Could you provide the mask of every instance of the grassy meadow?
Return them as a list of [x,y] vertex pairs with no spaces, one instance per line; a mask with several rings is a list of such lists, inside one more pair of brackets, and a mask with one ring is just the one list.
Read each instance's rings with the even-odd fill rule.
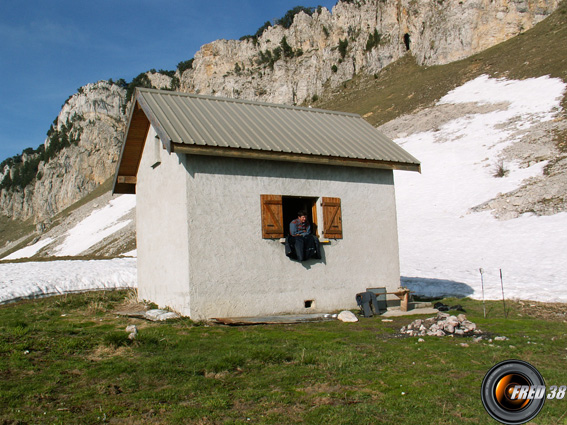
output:
[[[66,295],[0,306],[0,423],[5,424],[337,424],[374,424],[378,423],[429,424],[495,423],[484,410],[480,397],[480,385],[486,372],[499,361],[515,358],[530,362],[539,370],[548,385],[567,385],[567,332],[564,305],[507,301],[509,313],[506,319],[501,302],[488,302],[484,318],[482,303],[468,299],[444,300],[449,305],[460,303],[467,311],[467,315],[485,334],[485,339],[475,343],[471,337],[412,337],[401,335],[399,329],[416,319],[431,316],[406,316],[384,321],[382,317],[368,318],[352,324],[335,321],[289,325],[266,325],[234,327],[196,323],[186,319],[157,323],[121,316],[115,313],[128,308],[131,295],[126,291]],[[534,423],[541,424],[567,423],[567,400],[548,400]],[[131,323],[139,328],[138,338],[131,342],[125,329]],[[488,340],[496,336],[507,336],[505,341]]]

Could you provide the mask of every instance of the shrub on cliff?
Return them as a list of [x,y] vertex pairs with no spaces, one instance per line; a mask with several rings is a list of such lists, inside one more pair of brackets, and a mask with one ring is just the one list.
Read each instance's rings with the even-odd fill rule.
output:
[[180,74],[181,74],[188,69],[192,69],[193,67],[194,58],[184,61],[178,63],[177,68]]
[[287,29],[291,26],[296,15],[302,12],[307,13],[310,17],[314,13],[315,9],[314,7],[297,6],[292,9],[288,10],[285,15],[281,18],[276,20],[275,23],[276,25],[280,25]]
[[124,104],[123,111],[126,105],[131,99],[134,93],[136,87],[153,88],[150,80],[145,72],[140,74],[131,81],[128,85],[126,93],[125,105]]
[[381,38],[381,34],[379,34],[376,28],[373,33],[370,33],[367,41],[365,50],[368,52],[379,45]]

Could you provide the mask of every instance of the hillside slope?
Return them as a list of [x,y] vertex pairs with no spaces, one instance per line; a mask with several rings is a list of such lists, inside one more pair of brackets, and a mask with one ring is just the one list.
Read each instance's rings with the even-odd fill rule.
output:
[[[551,16],[520,35],[474,56],[460,61],[438,66],[418,66],[415,58],[409,52],[374,76],[361,73],[334,88],[328,82],[317,101],[307,101],[318,107],[359,113],[375,126],[391,121],[381,128],[394,138],[403,133],[408,135],[439,127],[450,120],[446,105],[436,105],[437,101],[451,90],[483,74],[498,78],[522,79],[547,75],[567,81],[567,3],[563,2]],[[477,210],[490,210],[502,218],[509,218],[530,211],[545,215],[565,210],[565,197],[566,105],[565,96],[562,101],[563,110],[553,121],[530,127],[520,136],[522,143],[501,152],[492,161],[502,161],[506,164],[519,160],[520,165],[525,167],[535,162],[545,163],[544,172],[502,196],[497,196],[477,206]],[[35,225],[32,217],[26,221],[10,220],[0,216],[0,258],[31,244],[35,244],[49,232],[50,237],[64,234],[70,223],[78,222],[83,216],[69,216],[69,211],[75,211],[78,207],[70,207],[68,211]],[[110,115],[115,131],[109,139],[111,148],[98,146],[109,158],[103,161],[108,167],[106,174],[111,174],[119,143],[118,137],[123,129],[123,116],[115,101],[109,106],[97,101],[88,103],[86,91],[72,97],[67,103],[86,108],[84,112]],[[86,250],[78,255],[104,256],[132,250],[135,237],[132,223],[127,228],[131,229],[129,234],[123,230],[119,238],[111,235],[95,249]],[[153,84],[168,85],[170,81],[166,76],[149,73]],[[92,200],[110,189],[109,181],[87,198]],[[71,114],[64,107],[56,125],[68,122]],[[37,257],[49,256],[55,253],[47,246],[33,254]],[[106,205],[108,198],[91,202],[90,213],[96,209],[94,205]],[[63,152],[62,157],[70,163],[71,153]],[[102,173],[91,181],[99,181],[104,177]],[[71,220],[58,230],[59,223]],[[108,90],[96,85],[95,90]],[[68,201],[58,209],[73,203]],[[115,86],[116,94],[123,95]],[[57,194],[60,190],[50,187]],[[79,201],[78,206],[87,202]]]
[[[363,75],[359,75],[339,88],[328,92],[315,106],[358,113],[392,137],[406,136],[440,127],[453,119],[476,112],[461,106],[457,111],[436,103],[451,90],[482,75],[500,78],[520,80],[545,76],[555,77],[567,82],[567,2],[563,2],[554,14],[530,30],[516,37],[469,58],[442,66],[419,67],[412,56],[408,55],[383,70],[376,78]],[[504,165],[517,161],[521,168],[546,161],[546,165],[540,174],[529,179],[513,190],[499,194],[474,207],[476,211],[490,210],[499,218],[512,218],[528,211],[540,215],[548,215],[567,210],[567,95],[563,95],[560,103],[561,111],[552,121],[514,130],[515,143],[509,146],[492,159],[493,167],[498,163]]]
[[196,54],[191,68],[184,72],[180,79],[181,91],[290,104],[309,102],[324,94],[326,87],[338,87],[356,75],[372,75],[378,73],[386,66],[397,61],[409,50],[419,65],[426,66],[445,64],[470,56],[518,35],[531,28],[557,8],[558,1],[554,0],[510,2],[506,1],[469,1],[465,2],[421,0],[341,0],[334,6],[331,13],[324,8],[319,8],[310,16],[305,13],[298,14],[289,28],[280,25],[267,27],[260,35],[237,40],[218,40],[203,46]]
[[66,259],[104,259],[111,258],[124,254],[128,256],[135,255],[135,240],[136,236],[135,219],[135,196],[131,195],[115,197],[111,193],[112,180],[108,179],[103,185],[86,197],[52,218],[46,227],[38,226],[20,239],[9,242],[0,248],[0,259],[7,261],[17,261],[24,259],[42,260],[51,258]]
[[[395,171],[402,284],[421,296],[470,296],[476,298],[500,299],[505,283],[506,297],[542,301],[567,301],[567,240],[559,230],[567,227],[567,212],[546,215],[524,214],[508,220],[498,220],[489,212],[477,212],[474,207],[498,193],[512,191],[528,179],[540,176],[548,164],[545,160],[527,165],[517,161],[508,162],[506,174],[498,178],[493,171],[494,161],[508,148],[519,143],[515,133],[552,122],[558,117],[560,101],[567,91],[567,84],[557,78],[543,77],[520,80],[495,79],[483,75],[449,92],[433,107],[421,111],[415,119],[422,122],[443,116],[437,127],[400,135],[395,140],[422,160],[423,174]],[[107,288],[109,283],[136,287],[135,260],[117,259],[91,262],[57,261],[41,267],[36,261],[20,264],[0,264],[0,303],[16,298],[84,289]],[[10,257],[15,258],[44,251],[44,255],[75,254],[83,249],[92,250],[104,245],[103,237],[116,238],[114,231],[126,229],[135,199],[134,195],[122,195],[107,202],[85,205],[89,210],[77,209],[81,216],[59,234],[49,232],[30,246],[14,252]],[[110,269],[93,280],[92,273],[100,274],[98,263],[108,264]],[[402,117],[398,120],[402,127],[406,117]]]
[[339,0],[331,12],[324,8],[300,8],[301,12],[263,27],[253,36],[246,36],[239,40],[217,40],[202,47],[191,61],[180,62],[177,71],[146,72],[133,79],[131,83],[104,81],[82,87],[68,99],[49,132],[47,140],[36,149],[27,148],[22,155],[7,159],[0,164],[0,215],[23,221],[27,220],[48,226],[50,217],[68,207],[106,180],[112,174],[126,124],[127,103],[135,86],[174,89],[190,92],[290,104],[314,101],[330,88],[341,87],[345,81],[357,75],[374,75],[409,51],[420,65],[442,64],[473,54],[524,32],[546,18],[557,8],[558,0],[447,2],[428,0]]
[[[498,78],[522,79],[547,75],[567,81],[567,2],[563,1],[552,15],[531,29],[507,41],[503,42],[470,57],[441,66],[420,66],[413,55],[408,53],[399,60],[384,68],[379,74],[373,75],[358,74],[352,79],[333,89],[329,89],[312,105],[320,108],[358,113],[373,125],[380,125],[400,116],[411,113],[432,105],[451,90],[483,74]],[[562,106],[566,111],[567,99],[563,99]]]
[[[499,272],[503,271],[507,297],[540,300],[567,300],[567,242],[561,230],[567,226],[567,211],[560,212],[565,206],[565,174],[559,175],[557,180],[546,174],[552,163],[543,156],[534,159],[534,149],[541,145],[524,139],[526,134],[537,134],[548,125],[553,125],[558,118],[560,102],[567,91],[567,84],[558,78],[541,77],[522,80],[495,79],[483,75],[460,86],[447,94],[432,108],[425,109],[412,116],[414,125],[411,134],[400,132],[394,140],[422,160],[422,174],[396,172],[395,176],[399,226],[401,267],[404,283],[419,292],[438,295],[444,292],[481,298],[482,294],[480,268],[483,272],[485,296],[498,300],[502,290]],[[503,207],[478,208],[499,199]],[[426,123],[437,123],[433,128],[426,124],[420,132],[418,126]],[[397,124],[403,126],[404,116]],[[396,125],[396,120],[385,125]]]

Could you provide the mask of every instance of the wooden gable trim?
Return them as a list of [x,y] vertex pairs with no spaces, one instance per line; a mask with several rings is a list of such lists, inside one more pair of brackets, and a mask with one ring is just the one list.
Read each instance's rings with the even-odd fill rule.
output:
[[134,186],[137,182],[137,177],[135,176],[118,176],[117,181],[117,183],[124,184],[134,184]]
[[150,122],[141,106],[136,102],[132,109],[129,122],[116,172],[113,193],[126,194],[130,194],[135,193],[136,179],[145,143],[150,127]]

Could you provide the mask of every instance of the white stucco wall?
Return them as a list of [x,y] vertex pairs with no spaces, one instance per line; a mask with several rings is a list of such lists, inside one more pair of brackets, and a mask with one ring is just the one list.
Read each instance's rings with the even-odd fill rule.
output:
[[[392,291],[399,287],[399,261],[393,171],[255,160],[190,156],[186,160],[187,172],[187,213],[189,240],[189,269],[191,317],[197,319],[216,317],[235,317],[289,313],[325,312],[356,307],[355,294],[369,287],[386,287]],[[300,263],[285,257],[284,246],[277,240],[262,239],[260,194],[314,197],[341,197],[343,238],[323,247],[323,259]],[[320,198],[317,203],[320,227],[322,226]],[[304,307],[304,300],[314,300],[312,307],[308,309]]]
[[[150,127],[137,176],[136,194],[137,198],[136,217],[137,222],[138,294],[140,299],[154,302],[161,307],[171,307],[184,315],[191,316],[189,293],[188,246],[187,197],[187,182],[188,176],[184,162],[187,157],[167,153],[156,138],[154,129]],[[154,166],[158,157],[162,164]]]
[[[154,129],[150,129],[137,177],[137,233],[139,297],[173,309],[196,320],[218,317],[235,317],[293,313],[327,312],[356,307],[355,294],[369,287],[386,287],[391,291],[399,286],[399,262],[393,171],[269,161],[169,154],[162,148],[156,149]],[[322,231],[321,197],[337,197],[341,199],[343,238],[323,247],[323,259],[300,263],[286,258],[283,244],[278,240],[262,239],[260,194],[319,198],[317,202],[318,223]],[[313,300],[312,308],[305,308],[305,300]],[[158,156],[162,164],[153,167]]]

